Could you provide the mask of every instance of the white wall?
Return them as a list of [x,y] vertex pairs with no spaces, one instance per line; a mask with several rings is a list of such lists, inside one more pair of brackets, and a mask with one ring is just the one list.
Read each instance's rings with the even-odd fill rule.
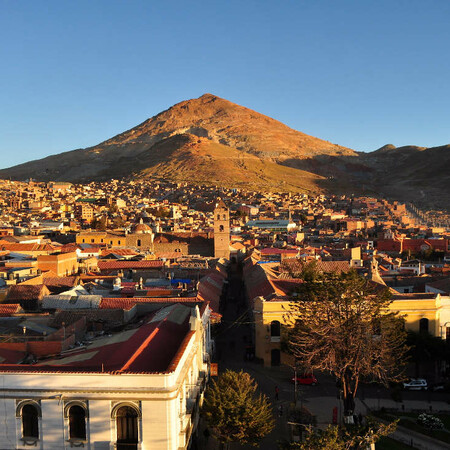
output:
[[3,447],[4,445],[6,449],[16,449],[16,421],[15,417],[16,403],[14,399],[1,398],[0,401],[0,442]]
[[41,412],[42,410],[41,428],[42,432],[40,437],[43,444],[43,449],[54,450],[64,449],[65,444],[64,439],[63,403],[63,402],[58,399],[52,399],[46,400],[47,399],[41,401]]
[[110,400],[89,400],[89,417],[87,431],[87,436],[89,439],[91,449],[96,450],[110,450],[110,443],[113,438],[111,429],[112,421],[110,412],[111,404]]

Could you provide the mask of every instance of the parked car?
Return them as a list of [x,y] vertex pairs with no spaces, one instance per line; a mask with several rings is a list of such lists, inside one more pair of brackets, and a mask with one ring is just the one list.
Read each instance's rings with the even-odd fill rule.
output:
[[411,390],[425,390],[428,388],[427,381],[424,379],[412,379],[408,382],[403,384],[404,389]]
[[[306,385],[310,385],[315,386],[318,382],[314,374],[310,373],[306,373],[304,374],[297,374],[297,383],[299,384]],[[295,376],[290,380],[294,383],[295,383]]]

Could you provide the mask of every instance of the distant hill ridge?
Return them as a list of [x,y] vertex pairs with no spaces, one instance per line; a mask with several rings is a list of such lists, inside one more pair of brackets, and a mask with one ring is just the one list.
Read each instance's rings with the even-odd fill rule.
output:
[[[366,155],[295,130],[274,119],[211,94],[205,94],[198,98],[181,102],[134,127],[93,147],[66,152],[6,169],[0,170],[0,178],[28,179],[81,182],[95,180],[107,180],[113,177],[148,178],[156,177],[176,181],[211,184],[220,186],[289,191],[361,193],[390,195],[403,200],[414,200],[418,198],[434,201],[449,191],[448,184],[440,185],[441,180],[448,182],[448,176],[442,169],[449,159],[449,146],[427,149],[412,146],[396,148],[391,144]],[[428,181],[430,171],[438,175]]]

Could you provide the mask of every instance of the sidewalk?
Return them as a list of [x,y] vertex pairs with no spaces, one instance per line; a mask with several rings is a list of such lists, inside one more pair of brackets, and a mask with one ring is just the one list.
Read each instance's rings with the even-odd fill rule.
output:
[[381,398],[382,399],[372,398],[365,398],[363,401],[367,408],[374,410],[378,410],[382,408],[393,409],[400,411],[421,411],[430,413],[437,412],[450,412],[450,404],[446,402],[442,401],[409,400],[403,400],[403,402],[396,402],[391,399]]

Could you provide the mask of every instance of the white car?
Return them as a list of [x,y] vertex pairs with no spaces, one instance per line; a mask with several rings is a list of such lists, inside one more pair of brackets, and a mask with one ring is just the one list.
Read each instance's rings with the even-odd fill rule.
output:
[[413,390],[426,390],[428,386],[426,380],[424,379],[412,379],[408,382],[403,384],[404,389]]

